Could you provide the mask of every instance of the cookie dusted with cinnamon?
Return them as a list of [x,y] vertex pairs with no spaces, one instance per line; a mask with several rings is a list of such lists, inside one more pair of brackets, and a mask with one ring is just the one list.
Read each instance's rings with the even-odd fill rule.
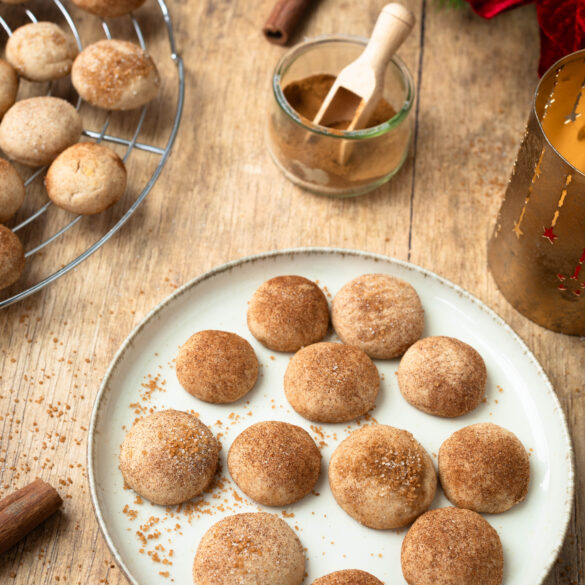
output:
[[365,526],[378,529],[393,529],[405,526],[427,510],[434,498],[437,484],[436,473],[430,456],[409,432],[389,426],[377,424],[360,428],[349,435],[334,451],[329,466],[329,481],[332,492],[338,504],[351,516]]
[[121,199],[126,189],[127,179],[127,174],[125,166],[121,158],[111,149],[103,145],[88,142],[84,142],[73,145],[60,154],[53,162],[49,168],[45,178],[45,186],[49,197],[55,205],[73,213],[88,215],[99,213],[111,207]]
[[8,110],[8,109],[14,105],[18,90],[18,76],[15,70],[7,61],[0,59],[0,120]]
[[304,579],[305,559],[301,543],[293,530],[281,519],[275,515],[261,512],[237,514],[227,517],[213,525],[204,535],[199,544],[194,560],[193,571],[194,585],[301,585]]
[[53,160],[64,150],[78,141],[82,131],[82,120],[76,109],[68,102],[62,99],[48,96],[41,96],[18,101],[7,111],[0,124],[0,147],[10,159],[28,166],[42,166],[48,164]]
[[251,390],[257,381],[259,369],[259,363],[253,348],[245,339],[234,333],[215,330],[205,330],[196,333],[190,337],[180,349],[176,364],[176,371],[179,382],[187,392],[198,398],[207,402],[221,404],[237,401]]
[[231,476],[243,492],[255,501],[266,506],[284,506],[297,502],[310,493],[319,478],[321,463],[321,455],[315,443],[308,433],[300,427],[288,423],[276,421],[258,422],[244,430],[233,442],[228,454],[228,466]]
[[326,297],[317,284],[301,276],[292,275],[275,277],[265,282],[256,290],[249,303],[247,318],[248,327],[256,339],[270,349],[286,352],[296,351],[302,347],[320,341],[327,333],[329,322],[329,310]]
[[21,206],[25,198],[25,187],[22,179],[14,166],[4,159],[0,159],[0,223],[4,223],[12,218]]
[[359,570],[341,570],[324,576],[314,581],[311,585],[384,585],[381,581],[369,573]]
[[307,346],[298,351],[289,362],[284,379],[285,394],[292,407],[302,416],[313,421],[330,423],[347,422],[365,414],[374,407],[380,384],[380,379],[377,368],[365,352],[356,347],[338,343],[322,342]]
[[158,95],[160,88],[160,77],[155,64],[151,57],[136,44],[119,40],[109,39],[97,42],[85,48],[74,61],[71,73],[73,85],[81,98],[94,106],[109,110],[129,110],[143,106]]
[[473,511],[449,507],[429,511],[418,518],[409,530],[403,542],[401,553],[401,562],[403,575],[409,585],[501,585],[503,578],[503,548],[497,532],[482,516]]
[[25,266],[25,256],[24,249],[18,237],[8,228],[0,224],[0,289],[6,288],[14,283],[20,278]]
[[6,58],[21,76],[32,81],[44,82],[59,79],[69,74],[74,60],[78,53],[77,45],[72,37],[67,34],[56,24],[52,22],[33,22],[20,27],[13,32],[6,44]]
[[374,359],[391,359],[401,355],[422,336],[424,325],[424,313],[421,302],[415,290],[409,283],[386,274],[366,274],[355,279],[344,285],[332,300],[332,321],[334,329],[344,343],[358,347]]
[[487,372],[485,364],[480,354],[471,346],[457,339],[443,336],[422,338],[409,348],[401,359],[397,373],[400,392],[409,403],[428,414],[445,417],[456,417],[468,413],[478,406],[485,394]]
[[168,410],[157,412],[137,421],[127,434],[122,444],[119,458],[121,471],[126,483],[139,494],[153,503],[163,505],[173,505],[187,501],[201,494],[210,485],[217,468],[220,445],[206,425],[193,415],[182,411]]
[[451,435],[440,447],[438,458],[440,481],[446,496],[456,506],[473,510],[480,513],[503,513],[524,500],[527,494],[530,478],[529,454],[515,434],[493,423],[479,423],[462,428]]
[[72,0],[73,4],[86,11],[104,18],[120,17],[126,15],[142,6],[146,0]]

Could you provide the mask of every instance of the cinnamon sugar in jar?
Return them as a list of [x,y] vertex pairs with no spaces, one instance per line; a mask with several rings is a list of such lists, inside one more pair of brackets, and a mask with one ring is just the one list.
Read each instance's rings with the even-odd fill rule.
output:
[[[412,129],[410,113],[414,100],[414,89],[411,75],[400,58],[394,57],[387,66],[383,96],[365,129],[351,132],[345,130],[349,121],[339,123],[332,127],[317,126],[311,122],[339,72],[360,55],[367,43],[366,38],[338,35],[321,37],[303,42],[284,55],[278,64],[273,75],[273,99],[269,117],[267,137],[268,147],[273,159],[286,177],[301,187],[315,193],[341,197],[350,197],[365,193],[387,182],[402,166],[408,153]],[[340,146],[344,140],[351,140],[353,144],[351,155],[345,164],[340,163]]]

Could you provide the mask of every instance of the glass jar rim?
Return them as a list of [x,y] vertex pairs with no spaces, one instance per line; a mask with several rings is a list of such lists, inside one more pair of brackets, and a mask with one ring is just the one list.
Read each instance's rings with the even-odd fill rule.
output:
[[401,58],[395,55],[391,60],[402,76],[406,92],[406,96],[401,107],[392,118],[374,127],[352,131],[333,129],[318,125],[300,116],[292,107],[286,99],[281,84],[281,79],[288,69],[297,58],[312,48],[318,45],[338,41],[364,45],[370,40],[365,37],[354,35],[337,35],[325,35],[309,38],[293,47],[282,56],[275,68],[272,78],[272,87],[275,98],[279,106],[289,117],[306,130],[312,133],[339,139],[345,139],[356,140],[380,136],[400,125],[412,108],[414,101],[414,83],[410,72]]

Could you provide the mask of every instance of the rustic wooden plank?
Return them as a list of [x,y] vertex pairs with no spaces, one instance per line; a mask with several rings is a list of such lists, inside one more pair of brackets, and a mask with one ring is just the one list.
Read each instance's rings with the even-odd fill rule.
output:
[[[57,487],[65,499],[64,510],[0,560],[0,583],[20,585],[67,583],[126,583],[99,534],[89,500],[85,454],[89,415],[100,380],[120,344],[141,318],[179,285],[210,268],[248,254],[303,245],[338,246],[368,250],[411,260],[459,283],[495,308],[529,344],[551,377],[575,430],[583,426],[582,341],[545,331],[515,313],[497,291],[487,271],[485,247],[523,129],[536,80],[537,26],[533,10],[527,7],[486,23],[466,12],[438,11],[430,1],[408,2],[424,25],[424,40],[419,26],[401,51],[415,78],[420,80],[416,153],[390,184],[361,199],[343,201],[313,196],[288,183],[273,165],[263,143],[270,92],[270,73],[285,49],[267,44],[259,32],[273,1],[207,0],[199,2],[170,2],[179,47],[186,63],[187,89],[184,118],[174,152],[155,189],[123,230],[84,264],[42,292],[0,313],[0,496],[40,476]],[[367,36],[384,0],[370,0],[359,5],[345,0],[321,0],[298,37],[344,31]],[[546,585],[576,583],[582,567],[583,495],[578,496],[571,532],[561,559]],[[164,98],[152,106],[145,137],[155,141],[167,128],[173,112],[167,101],[174,95],[173,68],[169,66]],[[155,50],[165,50],[153,0],[138,12]],[[42,255],[41,262],[58,262],[71,245],[85,246],[88,235],[82,231]],[[132,183],[138,182],[150,160],[143,155],[131,172]],[[574,433],[578,465],[585,454],[582,433]],[[97,218],[87,227],[90,232],[102,230],[108,218]],[[85,123],[99,123],[100,115],[89,110]],[[84,16],[83,28],[92,32],[96,22]]]

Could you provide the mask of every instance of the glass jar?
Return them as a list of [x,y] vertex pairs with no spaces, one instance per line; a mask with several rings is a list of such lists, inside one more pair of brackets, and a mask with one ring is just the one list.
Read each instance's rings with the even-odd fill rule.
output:
[[[402,60],[395,56],[388,64],[384,80],[383,97],[386,110],[391,117],[374,126],[362,130],[350,131],[316,125],[294,109],[285,96],[285,88],[294,82],[325,74],[334,78],[346,66],[360,56],[368,41],[365,37],[334,35],[310,39],[294,47],[282,57],[274,72],[272,80],[273,98],[268,122],[267,141],[272,158],[288,179],[305,189],[318,194],[341,197],[350,197],[365,193],[387,182],[400,168],[407,157],[412,132],[411,111],[414,100],[414,90],[412,77]],[[351,141],[351,154],[345,165],[340,162],[340,149],[344,140]]]

